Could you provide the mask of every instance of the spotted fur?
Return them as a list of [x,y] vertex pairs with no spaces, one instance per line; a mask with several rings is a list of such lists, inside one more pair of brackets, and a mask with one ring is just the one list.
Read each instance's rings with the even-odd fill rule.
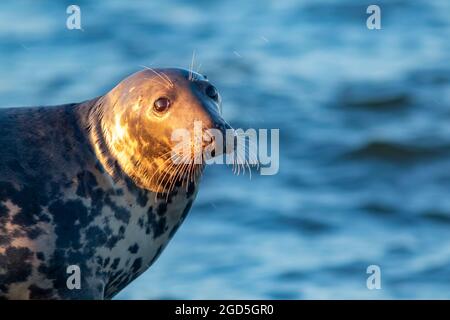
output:
[[[197,187],[192,181],[187,188],[178,184],[169,194],[153,192],[142,187],[127,175],[116,172],[113,178],[98,158],[89,137],[89,125],[87,116],[99,102],[97,98],[80,104],[71,104],[53,107],[22,108],[0,109],[0,299],[110,299],[129,283],[141,274],[156,260],[187,215],[197,193]],[[69,289],[66,284],[69,275],[66,271],[69,265],[78,265],[81,271],[81,289]]]

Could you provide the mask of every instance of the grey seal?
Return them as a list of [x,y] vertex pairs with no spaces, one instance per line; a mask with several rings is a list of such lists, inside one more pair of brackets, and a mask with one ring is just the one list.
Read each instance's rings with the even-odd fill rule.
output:
[[[169,163],[168,156],[172,146],[170,134],[176,127],[191,128],[194,121],[201,121],[205,126],[225,131],[230,128],[221,116],[221,98],[216,89],[205,76],[184,69],[170,68],[142,70],[126,78],[107,94],[84,102],[48,107],[0,108],[0,299],[110,299],[148,268],[159,256],[189,212],[198,191],[198,183],[205,165],[192,163],[181,168]],[[69,277],[68,270],[69,266],[77,266],[80,276],[80,288],[69,288],[67,282]]]

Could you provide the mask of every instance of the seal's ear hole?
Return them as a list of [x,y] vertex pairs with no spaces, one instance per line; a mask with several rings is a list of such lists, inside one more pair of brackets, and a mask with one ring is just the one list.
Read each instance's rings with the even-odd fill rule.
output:
[[216,88],[212,85],[208,85],[205,90],[206,95],[212,99],[216,101],[218,101],[218,92]]
[[167,111],[169,108],[171,104],[171,102],[169,98],[165,97],[161,97],[154,101],[154,110],[159,113],[163,113]]

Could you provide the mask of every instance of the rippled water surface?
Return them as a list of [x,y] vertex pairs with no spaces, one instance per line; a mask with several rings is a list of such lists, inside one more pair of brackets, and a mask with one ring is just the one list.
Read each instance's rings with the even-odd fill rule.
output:
[[[219,166],[207,168],[199,195],[186,221],[155,265],[119,294],[119,299],[196,298],[273,298],[277,299],[346,298],[450,298],[450,1],[377,1],[382,11],[382,30],[372,32],[366,28],[366,8],[372,2],[352,0],[224,1],[77,1],[82,11],[82,32],[65,29],[67,1],[16,1],[0,4],[0,106],[45,105],[81,101],[103,94],[127,75],[140,69],[140,65],[189,67],[194,49],[196,53],[196,64],[220,90],[224,101],[224,116],[237,128],[280,128],[280,172],[274,176],[234,176],[229,168]],[[382,273],[382,290],[366,289],[366,267],[372,264],[380,265]]]

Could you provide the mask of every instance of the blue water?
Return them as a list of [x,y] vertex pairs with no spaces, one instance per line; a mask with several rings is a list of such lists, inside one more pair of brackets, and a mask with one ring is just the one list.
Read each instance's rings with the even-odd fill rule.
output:
[[[207,168],[200,192],[188,218],[155,265],[118,295],[119,299],[200,298],[339,299],[450,298],[450,1],[376,0],[382,11],[382,30],[366,29],[366,9],[373,1],[342,0],[232,1],[201,1],[76,1],[81,8],[83,31],[65,29],[67,1],[16,1],[0,4],[0,106],[46,105],[80,101],[105,93],[125,76],[140,69],[139,65],[188,67],[195,49],[196,64],[220,90],[224,101],[224,116],[235,127],[280,128],[280,172],[273,176],[234,176],[229,168],[219,166]],[[366,267],[373,264],[381,267],[381,290],[367,290]]]

